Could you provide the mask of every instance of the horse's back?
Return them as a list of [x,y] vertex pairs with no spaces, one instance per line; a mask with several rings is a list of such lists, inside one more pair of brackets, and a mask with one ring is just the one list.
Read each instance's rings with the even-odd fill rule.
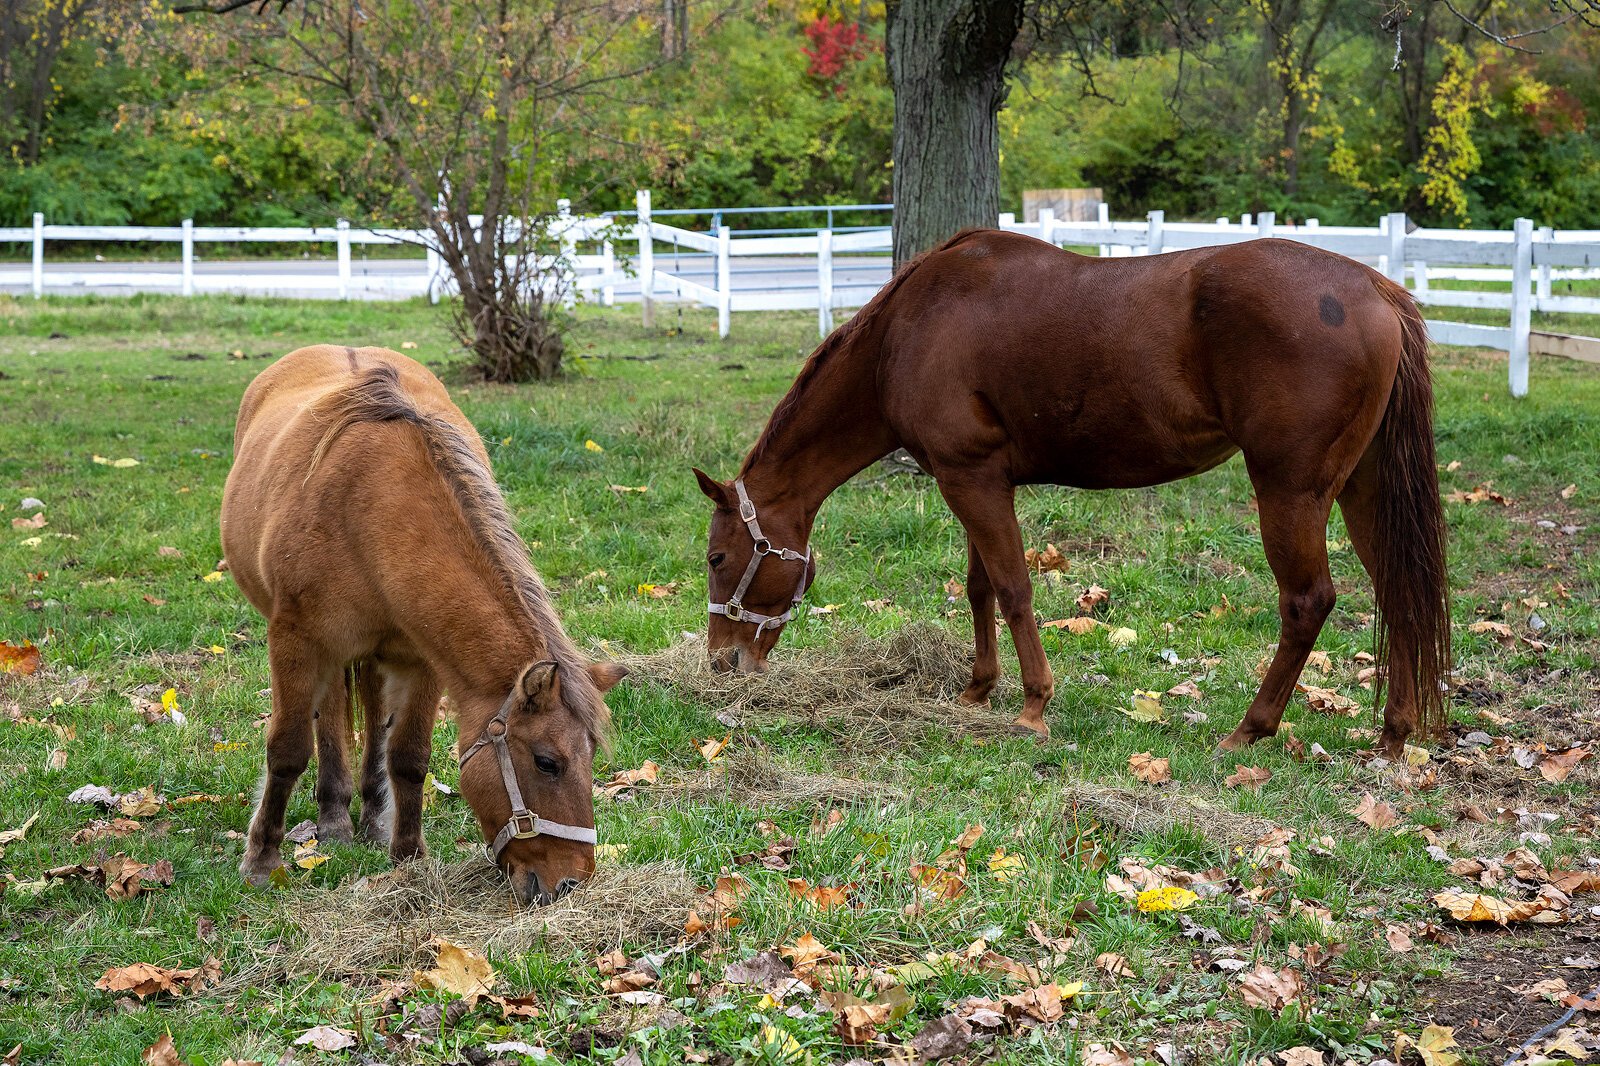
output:
[[222,545],[237,585],[269,620],[289,602],[300,602],[321,588],[326,577],[342,570],[346,583],[360,580],[349,562],[359,553],[364,526],[382,521],[381,510],[401,485],[410,484],[420,491],[418,476],[428,473],[425,449],[404,427],[366,424],[349,428],[314,466],[313,460],[330,424],[321,410],[378,365],[393,366],[403,391],[419,410],[465,424],[441,383],[421,364],[388,349],[320,345],[292,351],[261,373],[245,391],[236,427],[234,463],[225,487],[221,518]]

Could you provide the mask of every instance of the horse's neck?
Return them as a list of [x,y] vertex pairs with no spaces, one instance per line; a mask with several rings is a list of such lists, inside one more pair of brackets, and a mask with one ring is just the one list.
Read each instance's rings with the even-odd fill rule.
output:
[[899,445],[883,414],[877,396],[875,351],[866,350],[866,344],[847,342],[828,353],[826,359],[807,366],[778,407],[740,474],[753,498],[760,501],[793,502],[803,507],[808,523],[827,496],[855,474]]

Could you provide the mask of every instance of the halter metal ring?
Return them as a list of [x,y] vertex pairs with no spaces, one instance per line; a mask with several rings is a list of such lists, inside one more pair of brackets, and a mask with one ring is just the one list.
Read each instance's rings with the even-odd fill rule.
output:
[[508,821],[508,827],[512,830],[511,835],[513,839],[526,839],[539,836],[540,832],[538,827],[539,819],[532,811],[514,811]]
[[759,556],[764,556],[775,552],[769,540],[763,537],[755,540],[754,549],[754,553]]
[[743,610],[742,605],[734,601],[730,601],[725,606],[723,612],[728,619],[736,622],[742,620],[743,616]]

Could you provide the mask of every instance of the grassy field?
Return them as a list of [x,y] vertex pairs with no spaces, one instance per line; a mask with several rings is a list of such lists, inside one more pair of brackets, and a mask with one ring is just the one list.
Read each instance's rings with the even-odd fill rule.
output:
[[[1091,583],[1110,590],[1094,632],[1046,631],[1057,686],[1049,744],[1001,736],[968,713],[861,728],[826,705],[791,715],[745,713],[645,667],[613,692],[615,747],[595,763],[596,781],[655,761],[658,783],[595,802],[611,888],[687,879],[703,894],[735,867],[746,881],[733,928],[684,937],[691,902],[588,941],[555,928],[526,951],[489,951],[501,994],[535,996],[538,1016],[509,1019],[488,1002],[463,1011],[448,993],[395,988],[406,966],[339,974],[336,961],[359,945],[317,940],[306,915],[356,903],[389,867],[378,850],[341,845],[267,890],[247,889],[235,873],[260,764],[267,667],[263,623],[217,567],[217,517],[238,396],[270,358],[311,342],[416,346],[482,433],[532,556],[580,643],[641,656],[668,651],[704,627],[704,503],[688,467],[728,476],[815,341],[812,315],[740,316],[724,342],[704,312],[673,313],[647,334],[632,311],[581,314],[571,337],[572,371],[554,386],[503,388],[464,383],[439,317],[427,306],[139,298],[0,301],[0,640],[39,645],[43,667],[0,682],[0,830],[15,830],[0,857],[0,1053],[20,1043],[20,1063],[132,1063],[167,1033],[184,1061],[528,1062],[505,1042],[544,1047],[559,1062],[825,1062],[883,1058],[968,997],[1010,997],[1049,980],[1078,994],[1042,1007],[996,1005],[1003,1032],[961,1053],[994,1062],[1370,1062],[1443,1025],[1468,1061],[1495,1062],[1563,1011],[1552,978],[1586,995],[1600,974],[1562,962],[1597,952],[1593,894],[1509,925],[1455,922],[1430,897],[1450,889],[1528,900],[1558,868],[1586,870],[1600,821],[1591,759],[1564,776],[1551,755],[1592,740],[1599,718],[1600,371],[1536,359],[1527,401],[1506,396],[1504,358],[1448,349],[1438,354],[1440,476],[1450,501],[1457,671],[1450,737],[1416,770],[1373,764],[1360,656],[1370,645],[1371,592],[1336,516],[1328,535],[1340,599],[1305,681],[1361,701],[1356,717],[1320,713],[1296,696],[1284,737],[1223,762],[1212,749],[1243,712],[1277,631],[1275,597],[1241,463],[1181,483],[1135,492],[1026,491],[1019,505],[1029,546],[1059,545],[1070,566],[1036,581],[1040,619],[1069,619]],[[873,468],[839,491],[821,513],[812,614],[786,632],[778,656],[807,669],[921,626],[925,641],[968,642],[962,535],[927,478]],[[826,1001],[734,983],[727,966],[808,934],[853,969],[818,968],[812,980],[881,1005],[876,1044],[846,1045]],[[214,957],[222,979],[189,995],[137,998],[96,989],[102,973],[135,963],[197,968]],[[117,856],[171,864],[172,883],[122,898],[71,872],[41,883],[46,871]],[[450,864],[474,862],[478,832],[460,796],[438,793],[424,815],[431,853]],[[631,965],[682,940],[639,1005],[608,991],[594,957],[619,947]],[[959,898],[929,901],[911,874],[981,822]],[[117,813],[67,800],[84,784],[157,793],[119,837],[91,825]],[[1117,888],[1193,880],[1206,872],[1175,910],[1141,909]],[[1192,680],[1201,696],[1163,695],[1164,721],[1136,721],[1133,696]],[[359,1046],[331,1053],[292,1043],[319,1024],[350,1031]],[[845,905],[826,908],[791,893],[786,878],[844,888]],[[1137,753],[1170,760],[1170,784],[1145,784],[1129,770]],[[453,726],[439,725],[432,773],[454,782]],[[1019,700],[1008,638],[1001,659],[1009,678],[991,718],[1009,720]],[[1350,814],[1367,796],[1394,809],[1378,829]],[[47,525],[15,528],[25,496],[43,500]],[[307,776],[290,807],[290,824],[316,815]],[[1471,882],[1449,865],[1472,856],[1496,861]],[[417,942],[451,932],[420,917],[403,931]],[[1237,786],[1236,762],[1272,773],[1259,787]],[[732,734],[725,755],[708,764],[697,742]],[[332,961],[315,974],[282,963],[310,955]],[[159,711],[168,689],[184,723]]]

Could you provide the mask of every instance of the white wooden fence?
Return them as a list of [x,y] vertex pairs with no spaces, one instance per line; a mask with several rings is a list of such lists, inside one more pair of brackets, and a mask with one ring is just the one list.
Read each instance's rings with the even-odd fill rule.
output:
[[[1100,255],[1136,255],[1231,243],[1269,236],[1292,239],[1369,262],[1396,281],[1407,282],[1420,303],[1430,307],[1486,308],[1509,311],[1509,326],[1489,326],[1429,318],[1431,334],[1439,343],[1491,347],[1510,353],[1510,389],[1516,397],[1527,393],[1531,349],[1600,361],[1600,339],[1536,333],[1531,328],[1532,311],[1600,315],[1600,298],[1553,295],[1552,280],[1570,277],[1600,278],[1600,231],[1553,231],[1519,218],[1511,231],[1409,230],[1404,214],[1390,214],[1374,228],[1276,224],[1273,214],[1204,223],[1167,222],[1159,210],[1138,221],[1111,221],[1103,207],[1097,222],[1057,221],[1047,209],[1033,224],[1002,214],[998,226],[1061,245],[1098,247]],[[442,297],[451,283],[425,231],[355,229],[342,219],[333,227],[287,228],[196,227],[187,219],[178,227],[51,226],[36,214],[32,228],[0,229],[0,242],[32,243],[31,271],[0,270],[0,287],[67,291],[116,287],[178,291],[301,292],[327,296]],[[636,286],[646,324],[653,323],[659,303],[688,302],[716,308],[720,335],[729,336],[732,311],[816,309],[820,334],[832,331],[836,311],[864,305],[889,276],[890,229],[739,237],[725,225],[709,233],[668,225],[652,218],[650,191],[640,190],[633,219],[571,216],[563,201],[551,233],[562,251],[541,264],[550,288],[569,304],[582,297],[609,306],[617,302],[619,288]],[[180,270],[163,273],[132,263],[125,269],[44,269],[48,241],[148,241],[181,243]],[[312,272],[281,263],[244,264],[236,273],[196,273],[195,246],[206,242],[236,244],[259,242],[331,243],[336,247],[337,272]],[[425,258],[387,262],[391,269],[353,274],[352,245],[409,244],[422,251]],[[797,277],[805,280],[735,285],[733,262],[760,258],[766,265],[747,272],[759,278]],[[1435,287],[1429,282],[1447,279],[1511,282],[1509,291],[1474,291]],[[835,285],[836,259],[849,256],[853,282]],[[613,241],[638,245],[631,265],[618,256]],[[694,277],[682,266],[684,258],[703,266]]]

